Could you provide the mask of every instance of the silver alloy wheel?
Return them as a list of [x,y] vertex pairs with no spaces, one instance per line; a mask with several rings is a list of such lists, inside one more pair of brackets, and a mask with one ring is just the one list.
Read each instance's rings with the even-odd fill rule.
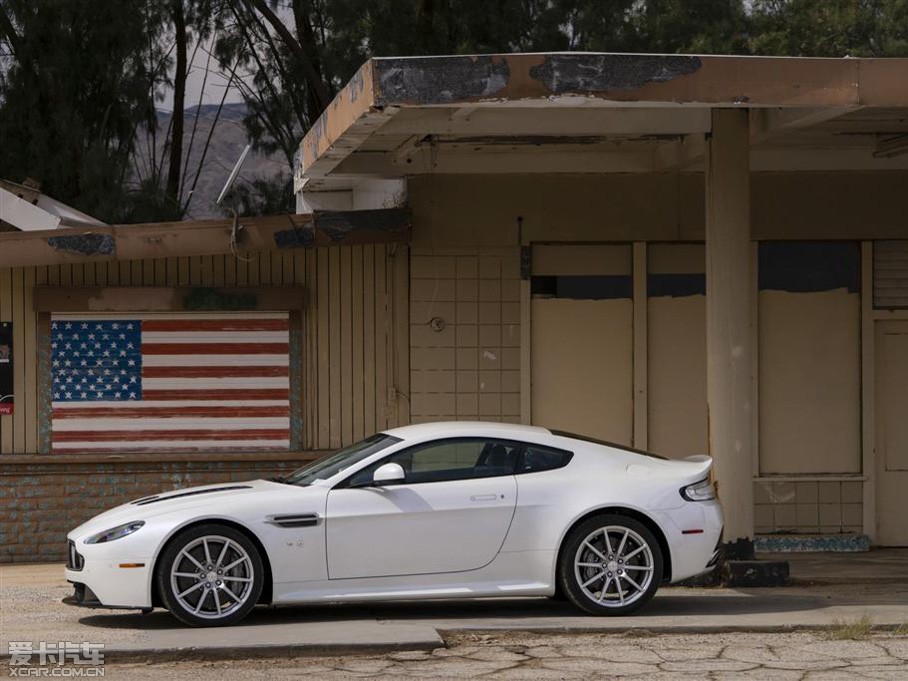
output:
[[241,607],[248,599],[251,592],[255,575],[252,561],[246,550],[235,541],[223,536],[210,535],[197,538],[184,546],[177,555],[171,567],[170,579],[173,596],[183,609],[196,616],[207,619],[218,619],[229,615]]
[[577,584],[586,596],[596,604],[607,607],[622,607],[633,603],[645,594],[653,578],[654,560],[651,548],[644,538],[632,529],[619,525],[612,525],[596,529],[585,538],[578,548],[574,558],[574,571]]

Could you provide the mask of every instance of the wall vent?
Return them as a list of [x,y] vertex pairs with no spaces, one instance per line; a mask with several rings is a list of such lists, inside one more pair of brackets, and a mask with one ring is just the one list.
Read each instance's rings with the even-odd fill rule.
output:
[[875,308],[890,309],[908,308],[908,240],[876,241],[873,248],[873,304]]

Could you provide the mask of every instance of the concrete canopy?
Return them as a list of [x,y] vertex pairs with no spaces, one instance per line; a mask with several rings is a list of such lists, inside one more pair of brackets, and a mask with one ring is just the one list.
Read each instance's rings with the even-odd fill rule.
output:
[[707,134],[711,131],[711,108],[746,108],[750,111],[751,170],[892,170],[908,168],[908,59],[839,59],[574,53],[374,58],[362,66],[302,140],[295,191],[324,192],[350,189],[365,180],[398,178],[420,174],[661,172],[675,170],[701,170]]

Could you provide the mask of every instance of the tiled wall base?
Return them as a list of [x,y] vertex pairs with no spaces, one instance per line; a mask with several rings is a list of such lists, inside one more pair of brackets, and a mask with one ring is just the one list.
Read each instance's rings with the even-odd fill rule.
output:
[[819,552],[859,552],[870,551],[870,540],[868,536],[863,534],[828,534],[826,535],[758,535],[755,539],[755,550],[759,553]]
[[757,534],[819,534],[823,535],[858,534],[863,532],[863,513],[862,482],[858,480],[819,481],[815,480],[799,481],[774,481],[765,479],[754,481],[755,519],[755,530]]

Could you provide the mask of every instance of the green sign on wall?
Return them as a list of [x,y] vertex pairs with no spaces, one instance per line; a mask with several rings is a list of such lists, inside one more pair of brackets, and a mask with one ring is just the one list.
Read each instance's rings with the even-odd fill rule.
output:
[[12,322],[1,322],[0,327],[0,415],[8,415],[13,413],[13,349]]

